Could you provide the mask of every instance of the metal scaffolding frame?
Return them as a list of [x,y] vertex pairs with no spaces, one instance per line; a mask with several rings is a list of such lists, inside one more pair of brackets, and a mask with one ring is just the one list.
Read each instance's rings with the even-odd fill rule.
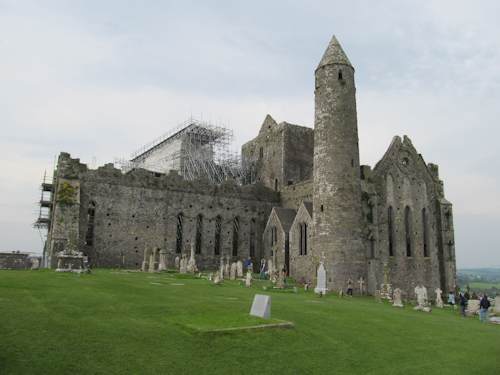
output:
[[238,153],[230,149],[235,135],[232,130],[222,126],[215,125],[205,121],[200,121],[191,117],[168,132],[134,152],[128,160],[118,159],[114,161],[123,171],[127,172],[135,168],[142,168],[163,174],[175,168],[186,180],[192,180],[204,178],[215,184],[219,184],[226,180],[230,179],[240,182],[242,175],[241,159]]

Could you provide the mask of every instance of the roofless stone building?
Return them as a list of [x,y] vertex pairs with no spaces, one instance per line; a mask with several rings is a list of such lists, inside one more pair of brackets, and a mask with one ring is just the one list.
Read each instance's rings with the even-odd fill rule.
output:
[[[53,192],[50,201],[42,203],[51,210],[43,220],[49,229],[44,254],[47,267],[55,267],[57,252],[73,241],[87,255],[92,266],[140,268],[145,248],[160,249],[172,265],[176,256],[188,252],[194,244],[198,267],[217,269],[221,255],[235,260],[251,257],[257,268],[261,258],[272,258],[298,281],[312,281],[320,258],[324,256],[328,288],[333,291],[345,287],[348,279],[364,278],[369,292],[373,293],[383,281],[384,268],[388,270],[392,285],[410,293],[418,283],[431,289],[453,290],[456,282],[455,252],[452,205],[446,200],[437,165],[426,163],[407,137],[394,137],[384,156],[374,167],[360,165],[355,90],[355,70],[334,36],[315,71],[315,116],[314,129],[283,122],[278,124],[270,115],[266,116],[257,136],[242,147],[242,173],[235,172],[234,163],[229,168],[213,158],[215,145],[209,141],[222,136],[211,128],[203,132],[203,141],[196,147],[184,138],[166,139],[135,157],[143,164],[122,171],[111,164],[92,170],[66,153],[60,154],[52,184],[44,184],[44,189]],[[192,154],[203,155],[203,161],[178,156],[165,173],[158,169],[161,157],[188,148]],[[203,125],[191,123],[175,134],[190,134]],[[148,168],[146,161],[154,159],[156,168]],[[196,171],[190,179],[185,170]],[[211,178],[204,177],[204,170]]]

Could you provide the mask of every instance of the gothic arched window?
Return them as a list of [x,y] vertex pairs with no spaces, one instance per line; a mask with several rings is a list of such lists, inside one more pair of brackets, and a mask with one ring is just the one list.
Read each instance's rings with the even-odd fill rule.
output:
[[411,210],[409,206],[405,206],[405,229],[406,251],[406,255],[409,257],[413,256],[412,255],[412,225]]
[[221,248],[221,243],[222,223],[222,218],[220,215],[216,217],[215,222],[214,246],[214,254],[219,256]]
[[422,208],[422,220],[423,240],[423,249],[424,257],[429,257],[428,230],[428,222],[426,208]]
[[179,213],[177,216],[176,233],[176,253],[180,253],[182,252],[183,238],[183,213]]
[[197,217],[196,224],[196,231],[195,246],[195,250],[196,254],[201,254],[202,248],[202,243],[203,223],[203,217],[200,213]]
[[388,210],[388,242],[389,256],[394,256],[394,224],[393,211],[393,207],[389,205]]

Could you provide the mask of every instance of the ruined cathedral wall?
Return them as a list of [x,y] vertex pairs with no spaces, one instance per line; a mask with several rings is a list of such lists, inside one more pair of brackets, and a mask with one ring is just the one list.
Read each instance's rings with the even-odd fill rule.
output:
[[275,125],[265,129],[255,138],[242,146],[242,159],[244,167],[250,171],[250,175],[247,183],[260,183],[269,188],[278,191],[283,187],[283,126]]
[[438,238],[438,214],[435,203],[437,199],[434,181],[427,175],[417,168],[408,167],[403,169],[396,167],[392,167],[382,176],[376,176],[374,184],[378,193],[378,202],[376,209],[378,228],[378,236],[375,248],[375,259],[369,261],[377,263],[369,269],[377,275],[368,275],[372,280],[376,280],[377,287],[383,280],[383,264],[387,263],[390,271],[390,281],[393,287],[402,289],[405,298],[411,299],[415,298],[413,291],[416,285],[421,284],[427,287],[430,296],[434,294],[434,289],[441,286],[439,249]]
[[302,201],[306,201],[311,202],[312,200],[313,183],[312,180],[307,180],[296,184],[284,187],[280,193],[281,203],[281,207],[287,208],[298,209],[298,208]]
[[[317,262],[314,263],[311,249],[312,239],[312,220],[303,206],[298,212],[290,231],[289,237],[290,249],[290,276],[294,278],[297,281],[303,283],[313,283],[316,273]],[[302,243],[302,250],[301,247],[301,232],[305,230],[300,226],[306,224],[306,230],[307,241]]]
[[[202,181],[187,182],[174,173],[164,175],[143,170],[135,170],[125,174],[109,165],[95,170],[88,170],[81,173],[73,180],[79,182],[78,239],[80,247],[89,257],[91,264],[98,267],[114,267],[137,268],[141,265],[145,247],[167,251],[168,262],[171,267],[175,257],[188,252],[194,240],[197,261],[200,269],[217,267],[221,255],[227,255],[234,259],[244,259],[252,253],[254,259],[259,259],[262,248],[261,239],[266,220],[272,208],[278,201],[277,194],[259,185],[239,187],[232,183],[215,186]],[[56,234],[59,230],[57,225],[51,231]],[[65,174],[61,168],[61,178]]]
[[287,186],[295,184],[299,182],[312,179],[313,164],[314,133],[313,129],[301,126],[287,124],[284,129],[284,138],[283,142],[284,146],[283,156],[283,186]]

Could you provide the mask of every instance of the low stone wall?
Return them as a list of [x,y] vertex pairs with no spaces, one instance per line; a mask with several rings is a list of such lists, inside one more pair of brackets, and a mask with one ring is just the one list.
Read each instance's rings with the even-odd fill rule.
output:
[[12,253],[0,253],[0,270],[5,269],[16,269],[20,270],[25,269],[31,269],[31,261],[28,254],[24,253],[10,252]]

